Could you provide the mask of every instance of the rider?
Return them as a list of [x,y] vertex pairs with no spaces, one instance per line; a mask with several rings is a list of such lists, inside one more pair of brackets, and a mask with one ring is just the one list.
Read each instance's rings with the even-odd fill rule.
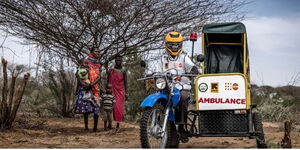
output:
[[[158,72],[162,72],[173,68],[177,70],[179,75],[188,73],[197,74],[199,73],[197,68],[190,58],[185,54],[182,53],[183,36],[180,33],[176,32],[168,32],[165,38],[165,49],[168,55],[164,55],[161,57],[161,61],[157,63],[156,71]],[[181,92],[181,96],[178,108],[175,109],[175,120],[176,124],[179,124],[179,131],[183,130],[183,126],[187,121],[187,115],[188,99],[190,95],[191,85],[190,86],[190,81],[188,77],[181,77],[181,79],[180,83],[176,84],[175,87],[179,89]],[[173,71],[172,69],[171,72]]]

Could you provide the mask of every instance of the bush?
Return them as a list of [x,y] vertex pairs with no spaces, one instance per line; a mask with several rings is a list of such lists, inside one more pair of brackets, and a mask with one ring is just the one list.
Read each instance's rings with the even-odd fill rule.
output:
[[139,106],[142,101],[147,95],[147,91],[145,87],[145,85],[143,81],[137,81],[137,79],[142,77],[144,72],[143,68],[139,65],[141,60],[141,56],[139,56],[136,54],[127,57],[127,62],[126,66],[127,70],[128,91],[129,95],[126,102],[125,109],[125,119],[127,120],[136,122],[140,115],[141,109],[141,107]]
[[274,88],[269,86],[262,86],[252,85],[251,92],[252,103],[254,103],[258,104],[258,110],[262,115],[264,120],[267,121],[283,121],[292,119],[296,119],[295,116],[297,116],[297,111],[294,110],[295,105],[300,104],[300,98],[299,98],[297,93],[300,89],[298,87],[290,86],[286,86]]
[[286,107],[283,105],[281,104],[285,101],[284,100],[276,99],[266,99],[266,101],[259,106],[258,109],[258,110],[262,115],[265,121],[279,121],[290,120],[292,117],[292,112],[290,107]]

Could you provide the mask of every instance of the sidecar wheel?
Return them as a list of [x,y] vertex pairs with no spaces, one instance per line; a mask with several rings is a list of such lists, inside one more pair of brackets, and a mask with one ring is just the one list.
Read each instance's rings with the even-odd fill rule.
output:
[[259,113],[255,113],[254,112],[253,117],[254,128],[257,133],[258,137],[256,138],[257,148],[267,148],[267,146],[265,142],[264,132],[263,129],[262,118],[260,114]]

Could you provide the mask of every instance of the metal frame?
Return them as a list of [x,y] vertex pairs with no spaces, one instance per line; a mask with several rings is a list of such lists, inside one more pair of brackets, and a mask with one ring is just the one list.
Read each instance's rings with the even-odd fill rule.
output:
[[[247,126],[248,130],[247,132],[237,132],[231,133],[217,134],[213,134],[201,133],[200,130],[200,124],[201,126],[200,119],[200,115],[201,111],[197,110],[199,111],[194,110],[190,110],[189,113],[193,113],[188,116],[193,116],[193,118],[188,118],[190,119],[192,124],[187,124],[194,127],[192,128],[196,128],[197,133],[191,133],[189,130],[187,136],[190,137],[244,137],[255,138],[257,137],[257,133],[253,131],[252,113],[252,111],[254,107],[252,105],[251,108],[247,113],[248,117],[247,122],[248,120],[248,122]],[[198,125],[196,124],[197,122],[198,124]]]

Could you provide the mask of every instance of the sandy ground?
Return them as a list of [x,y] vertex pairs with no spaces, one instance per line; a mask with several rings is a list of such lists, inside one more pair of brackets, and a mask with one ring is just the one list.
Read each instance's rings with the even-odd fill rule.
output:
[[[135,124],[125,123],[120,124],[123,128],[118,133],[114,134],[113,130],[109,131],[103,131],[103,122],[99,120],[99,132],[85,131],[83,129],[82,119],[78,118],[49,118],[45,120],[44,124],[30,127],[20,126],[15,126],[13,129],[5,131],[0,131],[0,148],[140,148],[139,133],[139,126]],[[180,144],[180,148],[255,148],[256,144],[254,139],[244,138],[212,138],[203,137],[199,138],[191,138],[188,143]],[[283,136],[283,128],[282,123],[276,123],[264,122],[265,137],[269,145],[274,148],[281,140]],[[293,148],[300,148],[300,126],[295,126],[291,135]],[[39,119],[32,119],[26,124],[35,124],[33,123]],[[92,127],[92,120],[90,120],[90,127]]]

